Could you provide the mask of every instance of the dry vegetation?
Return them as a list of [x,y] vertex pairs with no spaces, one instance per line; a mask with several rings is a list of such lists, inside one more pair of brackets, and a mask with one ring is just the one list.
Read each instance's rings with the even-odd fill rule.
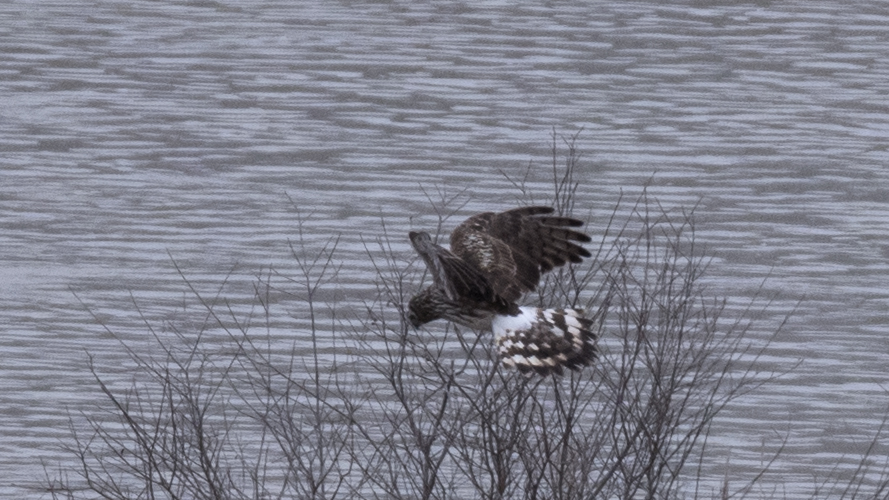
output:
[[[724,302],[705,293],[698,282],[708,263],[695,244],[693,213],[669,213],[643,192],[636,200],[618,202],[606,234],[595,235],[588,263],[551,274],[530,303],[581,306],[600,321],[601,356],[596,368],[556,378],[525,377],[498,365],[488,336],[437,322],[417,332],[405,321],[404,306],[423,281],[424,268],[411,253],[403,235],[390,235],[383,228],[366,242],[367,257],[374,262],[376,294],[361,307],[340,305],[348,294],[339,284],[337,239],[320,246],[308,245],[301,225],[291,246],[296,272],[287,276],[271,271],[255,281],[255,313],[245,316],[228,307],[222,297],[199,293],[182,274],[204,316],[193,331],[146,324],[158,347],[151,357],[122,342],[137,370],[132,386],[121,390],[106,385],[101,366],[89,365],[105,397],[103,410],[72,415],[69,449],[80,467],[47,471],[46,488],[53,498],[157,499],[428,498],[540,499],[737,498],[762,496],[754,487],[768,468],[715,485],[703,480],[712,423],[729,404],[780,374],[762,371],[760,358],[771,338],[751,338],[748,319],[723,317]],[[531,202],[527,179],[539,174],[552,175],[553,190],[546,199],[562,213],[581,217],[585,189],[574,180],[580,167],[573,140],[553,137],[553,168],[534,169],[513,184]],[[292,314],[296,302],[307,326],[289,351],[267,341],[276,315]],[[453,198],[429,196],[443,228],[460,206]],[[885,494],[886,483],[869,492],[824,488],[826,496],[876,498]],[[208,331],[225,332],[225,342],[201,342]]]

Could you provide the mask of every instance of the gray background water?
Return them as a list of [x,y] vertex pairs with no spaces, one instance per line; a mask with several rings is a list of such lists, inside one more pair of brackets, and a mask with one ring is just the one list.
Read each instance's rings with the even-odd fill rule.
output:
[[831,471],[841,476],[870,441],[886,411],[889,282],[889,7],[883,2],[607,2],[47,2],[8,1],[0,6],[0,366],[0,496],[36,496],[42,468],[71,460],[58,447],[67,434],[68,412],[89,411],[96,393],[86,366],[87,352],[112,361],[121,351],[72,294],[72,290],[117,332],[144,334],[131,294],[151,319],[173,313],[186,292],[170,257],[204,290],[212,291],[225,277],[248,290],[251,277],[267,266],[291,266],[287,242],[302,215],[311,242],[342,233],[343,285],[360,292],[371,278],[361,241],[382,234],[381,217],[393,234],[434,224],[424,190],[466,191],[471,200],[460,214],[512,207],[518,193],[498,171],[519,175],[532,162],[546,168],[551,130],[578,137],[584,159],[579,207],[606,215],[623,191],[636,194],[652,175],[650,192],[669,207],[698,206],[698,238],[715,258],[708,277],[712,291],[743,305],[767,275],[766,290],[782,292],[764,326],[805,299],[768,356],[778,367],[805,360],[794,372],[728,410],[719,439],[723,447],[743,453],[772,449],[786,434],[789,444],[767,483],[783,495],[804,497]]

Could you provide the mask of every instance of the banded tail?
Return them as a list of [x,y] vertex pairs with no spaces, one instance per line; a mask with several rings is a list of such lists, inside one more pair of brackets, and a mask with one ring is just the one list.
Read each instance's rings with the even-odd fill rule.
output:
[[594,363],[599,353],[596,346],[597,336],[592,331],[593,321],[582,316],[583,311],[578,309],[544,309],[529,307],[521,307],[517,316],[499,315],[495,316],[492,322],[492,328],[503,364],[517,369],[524,374],[534,372],[543,376],[555,373],[562,376],[565,368],[577,370]]

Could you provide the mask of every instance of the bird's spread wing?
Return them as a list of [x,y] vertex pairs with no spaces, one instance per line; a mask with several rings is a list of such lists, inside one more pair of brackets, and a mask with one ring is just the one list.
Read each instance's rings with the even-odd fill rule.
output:
[[470,263],[487,278],[497,295],[509,301],[517,301],[524,293],[535,290],[541,274],[570,262],[578,263],[591,254],[578,243],[591,241],[588,235],[568,228],[583,226],[582,220],[552,215],[554,208],[537,206],[519,208],[500,213],[482,213],[469,218],[454,230],[450,239],[451,250],[458,259]]

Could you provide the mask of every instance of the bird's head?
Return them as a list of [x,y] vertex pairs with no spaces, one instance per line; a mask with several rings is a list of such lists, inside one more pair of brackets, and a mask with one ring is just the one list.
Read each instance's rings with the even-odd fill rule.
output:
[[434,320],[441,318],[442,316],[436,294],[432,287],[428,287],[411,298],[408,305],[408,320],[414,328],[418,328],[423,325]]

